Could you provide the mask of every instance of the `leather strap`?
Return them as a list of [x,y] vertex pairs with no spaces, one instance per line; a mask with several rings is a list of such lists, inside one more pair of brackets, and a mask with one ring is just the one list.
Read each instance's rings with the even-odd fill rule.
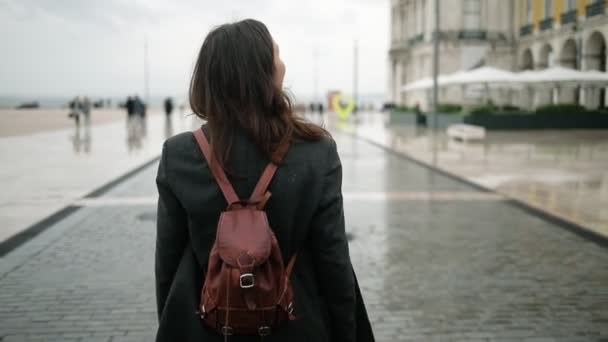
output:
[[[250,198],[250,202],[255,203],[262,201],[263,197],[277,169],[277,165],[271,161],[267,166],[263,172]],[[289,144],[284,144],[279,147],[276,153],[278,163],[282,162],[289,147]]]
[[[229,207],[236,204],[242,203],[228,179],[224,171],[218,162],[214,158],[210,145],[201,128],[194,131],[195,137],[200,147],[221,190],[228,203]],[[260,210],[264,207],[270,195],[267,189],[277,169],[277,165],[271,161],[264,170],[252,194],[249,199],[249,203],[257,203]],[[282,163],[290,144],[282,144],[277,151],[277,162]]]
[[285,270],[285,274],[287,279],[289,279],[293,270],[297,257],[297,253],[295,253],[291,258]]
[[229,206],[239,203],[240,201],[236,193],[219,162],[214,157],[210,145],[201,128],[194,131],[194,135],[206,159],[211,171],[219,186]]

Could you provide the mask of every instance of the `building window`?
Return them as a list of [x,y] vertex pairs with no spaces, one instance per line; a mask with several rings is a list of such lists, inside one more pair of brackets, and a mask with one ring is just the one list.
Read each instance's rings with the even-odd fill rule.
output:
[[481,30],[481,5],[480,0],[464,0],[463,14],[464,20],[464,26],[465,30],[470,31]]
[[407,23],[406,12],[404,8],[403,7],[399,7],[399,29],[398,27],[399,32],[399,36],[401,40],[404,40],[409,36],[410,32],[408,32],[407,27]]
[[425,28],[425,18],[426,0],[420,0],[420,1],[417,7],[418,15],[417,22],[417,34],[424,34]]
[[547,18],[551,18],[553,15],[553,1],[551,0],[545,0],[544,5],[544,17]]
[[578,1],[574,0],[565,0],[566,4],[565,3],[566,11],[570,11],[575,10],[577,6],[576,2]]
[[532,0],[525,0],[526,18],[526,24],[531,24],[533,19],[533,11]]

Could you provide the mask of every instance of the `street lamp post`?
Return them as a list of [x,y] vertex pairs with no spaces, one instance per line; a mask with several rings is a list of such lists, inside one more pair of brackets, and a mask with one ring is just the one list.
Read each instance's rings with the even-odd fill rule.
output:
[[[433,39],[433,97],[432,102],[433,120],[431,136],[432,136],[432,164],[437,165],[437,151],[438,109],[438,84],[439,62],[439,38],[440,40],[439,21],[440,17],[439,0],[434,0],[435,12],[434,10],[435,23]],[[427,121],[427,128],[428,126],[428,119]]]
[[437,130],[438,108],[438,84],[439,62],[439,38],[440,40],[439,23],[440,12],[439,5],[439,0],[435,0],[434,3],[435,9],[434,13],[435,19],[435,23],[433,39],[433,100],[432,108],[433,112],[433,131]]

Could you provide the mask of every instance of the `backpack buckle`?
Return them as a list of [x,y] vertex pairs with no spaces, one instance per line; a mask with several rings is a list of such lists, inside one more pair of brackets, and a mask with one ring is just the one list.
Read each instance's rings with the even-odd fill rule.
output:
[[233,335],[233,328],[229,326],[223,326],[221,329],[221,331],[222,335],[226,336],[230,336]]
[[244,289],[251,288],[255,286],[255,284],[254,275],[251,273],[245,273],[241,275],[239,280],[240,282],[240,287]]
[[258,331],[259,336],[264,337],[270,335],[271,331],[271,328],[268,326],[263,326],[259,328]]

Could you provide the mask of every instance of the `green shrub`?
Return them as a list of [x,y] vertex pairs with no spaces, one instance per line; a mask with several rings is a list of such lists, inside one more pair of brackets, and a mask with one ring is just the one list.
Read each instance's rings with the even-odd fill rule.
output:
[[394,110],[396,112],[409,112],[413,111],[413,109],[406,106],[396,106]]
[[586,110],[585,113],[593,114],[604,115],[608,115],[608,109],[606,108],[600,108],[598,109]]
[[537,114],[571,114],[582,113],[587,111],[583,106],[576,104],[559,104],[555,105],[545,105],[537,108],[535,112]]
[[444,103],[446,104],[438,104],[438,112],[440,113],[444,113],[448,114],[453,113],[458,113],[462,112],[462,105],[458,104]]
[[484,106],[480,106],[472,108],[469,112],[469,114],[474,116],[485,115],[490,115],[494,114],[498,111],[497,107],[496,107],[492,105],[482,105]]
[[505,105],[501,107],[501,110],[504,112],[522,112],[522,109],[519,107],[512,105]]

